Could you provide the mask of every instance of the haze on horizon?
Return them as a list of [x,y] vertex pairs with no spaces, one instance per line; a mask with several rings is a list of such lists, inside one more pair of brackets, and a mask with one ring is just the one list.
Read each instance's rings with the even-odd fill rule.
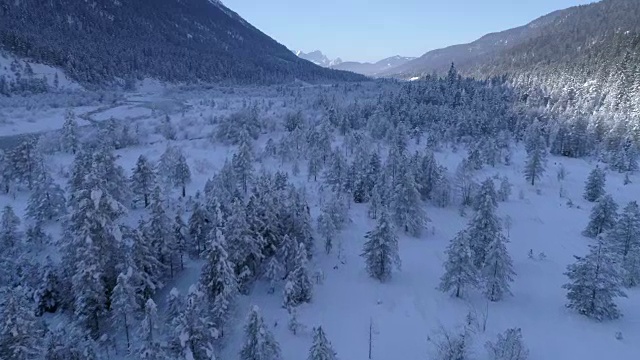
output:
[[312,51],[319,50],[332,59],[339,57],[345,61],[373,62],[396,55],[417,57],[431,50],[457,44],[470,42],[486,34],[524,25],[545,14],[570,7],[596,2],[592,0],[540,0],[523,2],[510,0],[489,0],[480,2],[473,0],[397,0],[393,2],[381,0],[327,0],[320,2],[293,0],[276,0],[261,2],[253,0],[223,0],[224,4],[262,31],[292,50]]

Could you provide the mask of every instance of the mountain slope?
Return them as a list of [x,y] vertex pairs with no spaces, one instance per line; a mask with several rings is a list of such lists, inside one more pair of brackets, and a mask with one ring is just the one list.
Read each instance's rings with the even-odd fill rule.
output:
[[379,61],[375,63],[344,62],[330,67],[333,69],[349,71],[369,76],[377,76],[377,75],[396,68],[416,58],[398,56],[394,56]]
[[419,58],[384,74],[405,77],[446,71],[453,61],[462,73],[483,77],[525,71],[536,68],[538,73],[542,73],[552,67],[579,62],[589,62],[594,56],[599,58],[610,56],[618,58],[628,52],[622,48],[636,49],[632,38],[637,37],[640,29],[640,2],[635,0],[606,0],[601,2],[557,11],[542,17],[524,26],[484,36],[472,43],[453,46],[428,52]]
[[358,80],[362,78],[353,74],[324,69],[298,58],[286,48],[252,26],[219,2],[210,0],[181,0],[131,1],[95,0],[91,1],[57,0],[43,2],[39,0],[3,1],[0,5],[0,46],[11,53],[43,63],[63,68],[68,75],[84,84],[99,84],[112,83],[116,78],[148,77],[177,82],[197,82],[230,81],[242,83],[273,82],[301,79],[306,81],[323,80]]

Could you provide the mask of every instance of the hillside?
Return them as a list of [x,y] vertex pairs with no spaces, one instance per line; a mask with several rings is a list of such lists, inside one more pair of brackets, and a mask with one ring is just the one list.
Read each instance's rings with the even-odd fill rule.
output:
[[255,28],[218,1],[196,0],[186,2],[181,0],[127,1],[98,0],[89,2],[85,1],[59,0],[53,1],[24,0],[20,1],[3,1],[0,7],[0,47],[14,55],[63,69],[67,75],[82,84],[107,84],[117,80],[150,78],[174,82],[209,82],[262,83],[287,81],[298,79],[306,81],[335,80],[361,80],[361,76],[321,68],[297,57],[286,48]]
[[632,57],[627,60],[632,62],[636,59],[640,24],[637,20],[640,15],[640,2],[633,0],[606,0],[593,4],[574,7],[554,12],[533,21],[525,26],[487,35],[469,44],[456,45],[428,52],[422,56],[400,67],[391,70],[385,74],[404,77],[428,74],[434,72],[445,73],[453,61],[461,73],[484,77],[506,74],[517,75],[524,72],[533,72],[547,76],[560,66],[564,69],[571,67],[590,74],[596,73],[604,68],[612,69],[614,64],[618,64],[625,56]]

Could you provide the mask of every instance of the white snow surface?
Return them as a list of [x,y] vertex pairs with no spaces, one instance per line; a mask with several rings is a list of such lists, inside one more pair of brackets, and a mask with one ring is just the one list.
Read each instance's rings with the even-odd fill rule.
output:
[[[365,233],[376,224],[366,216],[366,205],[352,204],[350,211],[351,222],[340,235],[344,250],[344,264],[333,254],[327,255],[318,250],[311,264],[312,273],[320,269],[325,277],[322,284],[315,285],[312,302],[298,308],[299,321],[308,329],[295,336],[287,330],[288,313],[282,306],[281,288],[269,295],[267,283],[257,283],[250,295],[240,297],[234,319],[225,334],[226,342],[219,359],[237,359],[242,341],[245,313],[256,304],[281,345],[283,360],[306,359],[311,342],[311,328],[322,324],[340,359],[368,359],[369,324],[373,324],[373,360],[428,359],[433,349],[427,338],[434,336],[441,326],[452,330],[461,325],[470,309],[481,313],[488,309],[487,330],[477,330],[473,339],[473,359],[488,359],[483,344],[510,327],[521,327],[532,360],[632,360],[640,357],[640,289],[627,290],[628,298],[615,299],[624,315],[620,320],[598,323],[566,309],[566,291],[560,287],[568,280],[563,274],[575,255],[584,255],[591,240],[580,235],[588,221],[591,204],[582,199],[583,186],[589,172],[596,164],[583,160],[551,157],[544,178],[534,189],[522,177],[523,151],[516,153],[513,166],[488,167],[478,174],[478,180],[497,174],[508,176],[514,187],[510,200],[499,205],[499,215],[512,218],[508,247],[517,275],[512,286],[514,296],[497,303],[487,303],[478,291],[470,291],[465,300],[455,299],[435,289],[443,272],[444,251],[451,238],[466,225],[471,215],[461,218],[456,207],[441,209],[425,204],[431,222],[425,235],[418,239],[400,235],[399,244],[402,270],[393,274],[391,282],[381,284],[367,276],[361,254]],[[293,96],[280,95],[272,89],[253,88],[230,90],[223,88],[203,92],[143,93],[129,94],[126,103],[97,113],[95,119],[114,117],[151,128],[165,115],[160,112],[152,114],[151,108],[167,110],[180,133],[175,143],[183,148],[193,174],[193,181],[188,187],[188,195],[194,195],[234,152],[235,148],[211,142],[207,135],[214,129],[209,119],[240,109],[243,97],[256,101],[273,101],[276,105],[264,116],[278,118],[294,106]],[[0,135],[34,132],[34,124],[44,123],[38,130],[59,129],[63,109],[31,112],[25,108],[4,108],[0,114],[14,113],[12,125],[7,127],[0,123]],[[632,174],[631,184],[623,185],[623,175],[610,172],[607,176],[607,190],[621,206],[640,196],[640,175]],[[184,295],[197,280],[202,262],[189,261],[180,276],[155,296],[160,318],[164,309],[166,296],[174,286]],[[118,150],[119,162],[129,172],[138,156],[144,154],[156,162],[167,145],[167,141],[150,141],[147,145]],[[318,183],[306,181],[306,168],[302,163],[300,175],[291,179],[307,189],[314,221],[319,211]],[[73,160],[70,155],[49,156],[47,163],[59,182],[66,182],[64,175]],[[18,214],[24,214],[28,193],[19,193],[16,197],[0,194],[0,208],[11,203]],[[439,162],[453,170],[464,154],[444,150],[436,154]],[[291,170],[291,166],[274,160],[265,160],[255,168]],[[561,162],[569,172],[562,184],[556,179],[556,170]],[[546,260],[530,259],[527,255],[530,249],[536,254],[544,252]],[[136,209],[129,214],[129,221],[134,225],[142,213]],[[50,225],[47,230],[57,236],[60,225]],[[77,115],[91,110],[84,107],[75,109]],[[213,109],[206,105],[212,99],[218,105]],[[559,195],[561,185],[567,194],[563,199]],[[624,340],[616,340],[616,332],[623,333]],[[257,146],[262,147],[267,138],[263,136]],[[574,203],[573,208],[567,205],[568,198]]]

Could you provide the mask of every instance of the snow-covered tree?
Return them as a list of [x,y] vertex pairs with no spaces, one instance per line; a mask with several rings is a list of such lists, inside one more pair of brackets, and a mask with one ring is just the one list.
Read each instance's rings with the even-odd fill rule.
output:
[[446,251],[447,259],[444,265],[445,271],[442,277],[438,290],[445,292],[453,292],[456,298],[461,296],[464,288],[468,286],[478,286],[479,282],[478,270],[474,265],[472,259],[468,236],[465,231],[460,231],[451,241]]
[[330,342],[326,337],[324,331],[321,326],[313,329],[313,343],[310,349],[309,353],[308,360],[337,360],[337,354],[333,348]]
[[253,163],[254,159],[252,145],[252,139],[245,128],[240,134],[238,149],[238,152],[233,156],[232,163],[233,168],[245,194],[247,194],[249,184],[253,176]]
[[508,201],[509,198],[511,194],[513,186],[509,181],[508,177],[504,176],[501,180],[500,186],[497,192],[497,198],[498,200],[503,202]]
[[294,267],[287,277],[284,292],[284,307],[296,306],[302,303],[310,302],[312,298],[312,293],[313,287],[309,273],[307,255],[306,249],[304,244],[300,242],[296,253]]
[[369,232],[364,236],[367,240],[364,245],[362,256],[365,258],[366,267],[367,271],[371,277],[383,282],[390,279],[394,267],[400,269],[401,263],[398,251],[398,238],[396,234],[387,211],[383,209],[379,215],[375,229]]
[[30,218],[37,222],[42,222],[54,219],[66,214],[66,202],[63,189],[57,184],[53,180],[47,171],[42,171],[39,175],[37,182],[33,185],[33,190],[28,201],[26,212]]
[[476,212],[467,229],[467,233],[470,243],[474,265],[478,268],[482,268],[486,258],[489,245],[496,238],[502,236],[501,232],[502,230],[501,223],[496,213],[497,209],[497,202],[493,179],[486,179],[482,184],[476,197],[474,207],[475,205]]
[[535,182],[541,178],[545,170],[547,153],[545,140],[542,135],[542,131],[539,123],[536,121],[528,128],[525,141],[525,146],[527,153],[527,157],[524,170],[525,179],[532,183],[530,184],[535,186]]
[[43,345],[42,340],[44,333],[44,326],[35,316],[33,312],[33,305],[29,300],[29,293],[27,289],[21,286],[12,288],[6,287],[0,289],[0,355],[3,359],[28,360],[36,359],[43,353]]
[[591,172],[587,180],[585,186],[584,197],[588,202],[593,202],[597,201],[600,197],[605,195],[605,190],[606,176],[604,171],[597,165]]
[[152,247],[156,252],[156,257],[159,262],[163,264],[166,269],[169,270],[169,276],[172,278],[177,270],[177,260],[174,234],[171,221],[166,212],[164,202],[162,198],[160,189],[157,185],[152,195],[150,213],[150,217],[145,230],[146,234],[152,239]]
[[160,342],[160,337],[157,331],[158,325],[157,307],[155,303],[152,299],[148,299],[145,305],[144,311],[145,315],[139,330],[139,336],[142,343],[138,350],[138,359],[143,360],[163,360],[168,359],[168,357]]
[[196,257],[201,256],[205,248],[206,240],[210,230],[210,226],[206,209],[198,202],[196,202],[191,213],[188,223],[188,230],[190,243],[189,248],[189,252]]
[[242,201],[238,200],[231,204],[231,212],[224,225],[223,232],[228,245],[228,252],[230,261],[235,265],[235,269],[240,286],[246,285],[249,280],[256,275],[260,262],[263,257],[262,251],[265,241],[261,236],[253,236],[250,229],[247,219],[246,208]]
[[599,235],[612,229],[616,223],[618,206],[611,195],[606,194],[599,198],[591,211],[590,220],[586,228],[583,232],[583,235],[588,237],[595,238]]
[[172,146],[168,146],[164,153],[161,156],[158,170],[158,174],[165,177],[164,179],[168,185],[181,188],[182,193],[182,197],[186,197],[186,185],[191,182],[191,172],[183,152],[179,148]]
[[617,259],[621,266],[621,272],[623,284],[628,287],[632,287],[640,285],[640,209],[636,201],[632,201],[625,206],[617,222],[611,231],[607,232],[606,239],[607,248]]
[[54,312],[63,304],[63,295],[62,293],[63,289],[60,282],[60,278],[58,274],[58,270],[54,267],[50,259],[47,257],[47,262],[43,267],[42,274],[37,288],[35,288],[34,297],[36,308],[35,314],[39,316],[47,312]]
[[132,244],[131,251],[132,265],[135,267],[132,281],[134,282],[141,307],[142,305],[163,286],[162,280],[164,276],[165,268],[163,264],[158,260],[156,248],[154,248],[155,240],[150,237],[145,230],[145,224],[141,221],[137,229],[130,230],[126,235]]
[[491,360],[528,360],[529,352],[524,343],[522,337],[522,332],[520,328],[507,329],[504,333],[498,335],[496,342],[488,342],[484,345],[489,354]]
[[275,292],[275,288],[277,283],[281,280],[284,272],[284,269],[277,256],[272,256],[268,262],[266,267],[265,276],[269,283],[269,292],[271,293]]
[[186,224],[184,222],[181,215],[177,214],[174,221],[173,226],[174,248],[176,254],[179,258],[180,269],[184,271],[184,256],[187,251],[188,247],[188,242],[187,233],[188,229]]
[[176,287],[172,288],[167,297],[166,304],[165,319],[167,324],[173,326],[183,310],[185,305],[185,302],[183,297],[180,293]]
[[3,250],[10,249],[18,245],[21,241],[22,235],[19,230],[19,227],[21,222],[19,217],[15,213],[13,209],[10,205],[6,205],[3,210],[0,220],[0,245]]
[[265,324],[263,319],[257,306],[253,306],[248,314],[245,326],[245,339],[239,354],[241,360],[281,360],[280,348],[269,328]]
[[412,236],[419,237],[425,227],[428,220],[424,209],[425,207],[420,198],[415,181],[415,177],[410,170],[406,166],[402,166],[399,170],[396,179],[393,196],[390,206],[394,221],[397,227]]
[[603,242],[600,238],[598,243],[590,246],[590,253],[584,257],[575,256],[576,263],[568,265],[566,275],[570,281],[562,287],[568,291],[567,297],[569,301],[567,307],[581,314],[599,321],[618,318],[622,315],[614,301],[614,297],[627,297],[621,288],[621,278],[614,258],[605,248]]
[[43,160],[42,159],[42,155],[38,150],[37,144],[38,140],[37,137],[29,137],[12,150],[6,155],[7,167],[10,171],[10,176],[16,183],[24,185],[31,190],[36,181],[37,177],[42,169]]
[[126,337],[127,345],[127,349],[131,349],[131,330],[133,326],[135,311],[138,307],[137,303],[137,299],[134,286],[131,282],[131,277],[133,273],[133,269],[129,267],[126,272],[122,272],[118,275],[116,285],[113,290],[110,307],[113,324],[115,329],[124,330]]
[[437,339],[429,341],[433,341],[435,348],[433,360],[469,360],[470,358],[471,337],[469,332],[465,331],[461,333],[452,333],[446,330],[443,330]]
[[93,156],[93,171],[98,179],[102,180],[101,188],[121,204],[130,204],[131,200],[131,194],[124,168],[116,162],[116,156],[111,145],[100,144]]
[[153,164],[144,155],[140,155],[132,172],[131,179],[130,178],[131,189],[134,196],[134,203],[142,202],[145,208],[150,205],[150,198],[154,188],[156,187],[156,176]]
[[507,294],[511,295],[510,288],[510,283],[515,275],[513,268],[512,260],[506,248],[505,243],[509,241],[501,233],[497,233],[492,239],[486,248],[485,257],[481,271],[484,285],[484,295],[491,301],[499,301]]
[[209,245],[207,251],[206,262],[202,270],[200,281],[202,285],[202,289],[207,293],[209,301],[212,307],[211,314],[218,330],[222,330],[226,322],[235,297],[238,291],[238,285],[234,270],[234,265],[229,259],[226,248],[226,241],[221,229],[217,228],[211,230],[208,240]]
[[65,115],[65,121],[63,125],[62,134],[62,147],[64,151],[71,153],[75,155],[78,149],[79,145],[79,136],[78,125],[73,110],[68,110]]
[[194,285],[189,290],[186,298],[184,310],[176,320],[173,327],[173,333],[169,342],[169,346],[174,356],[179,359],[184,360],[215,360],[214,346],[214,342],[220,335],[210,315],[210,305],[204,292],[198,286]]

